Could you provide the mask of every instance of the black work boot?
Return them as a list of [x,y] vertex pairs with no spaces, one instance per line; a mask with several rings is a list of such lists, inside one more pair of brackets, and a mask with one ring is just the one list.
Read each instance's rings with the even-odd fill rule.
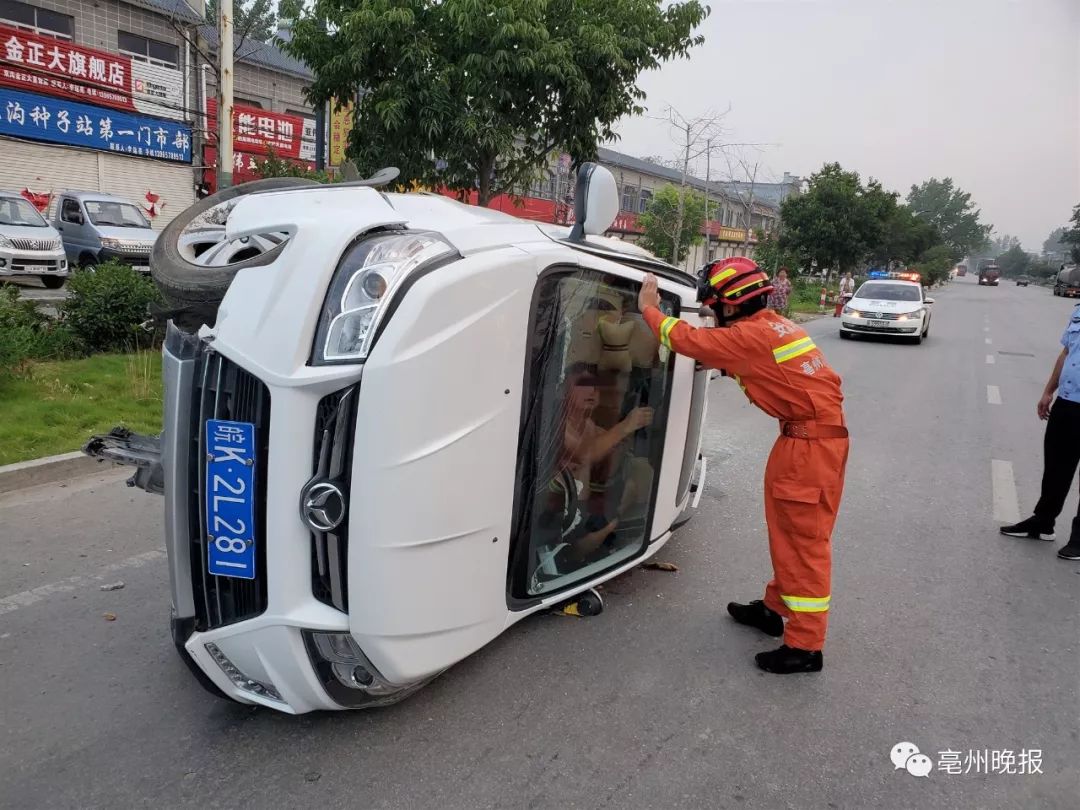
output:
[[777,613],[766,607],[762,600],[755,600],[748,604],[728,603],[727,608],[728,612],[738,623],[754,627],[771,636],[776,637],[783,636],[784,626],[783,618]]
[[785,674],[819,672],[823,666],[823,656],[821,651],[809,651],[781,645],[777,650],[756,654],[755,659],[758,667],[764,671],[776,674]]
[[1073,561],[1080,560],[1080,516],[1073,519],[1070,539],[1067,544],[1059,550],[1057,556],[1062,559]]
[[1037,517],[1033,516],[1016,524],[999,527],[1001,534],[1014,537],[1052,541],[1055,537],[1052,523],[1048,525]]

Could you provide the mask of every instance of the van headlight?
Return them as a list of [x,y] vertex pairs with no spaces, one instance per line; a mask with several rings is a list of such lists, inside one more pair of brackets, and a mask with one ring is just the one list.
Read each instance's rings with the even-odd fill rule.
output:
[[454,249],[439,235],[431,232],[399,231],[369,236],[354,244],[344,255],[333,277],[317,330],[312,362],[316,365],[355,363],[366,358],[380,320],[385,314],[385,305],[412,271],[423,265],[457,255]]

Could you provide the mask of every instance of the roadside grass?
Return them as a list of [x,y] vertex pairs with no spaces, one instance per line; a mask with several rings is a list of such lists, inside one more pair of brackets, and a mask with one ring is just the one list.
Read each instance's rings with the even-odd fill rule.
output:
[[92,434],[108,432],[114,426],[123,425],[134,431],[155,434],[161,431],[162,390],[160,353],[154,349],[127,354],[102,354],[71,361],[29,362],[14,374],[0,376],[0,465],[79,450]]

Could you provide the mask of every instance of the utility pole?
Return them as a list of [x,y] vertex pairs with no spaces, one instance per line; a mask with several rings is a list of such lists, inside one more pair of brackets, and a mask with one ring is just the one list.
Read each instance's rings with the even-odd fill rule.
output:
[[219,65],[218,92],[218,150],[217,183],[218,190],[230,187],[232,183],[233,163],[233,99],[234,65],[233,0],[219,0],[218,37],[218,61]]
[[327,105],[333,102],[327,102],[316,107],[315,130],[315,165],[317,171],[324,171],[326,167],[326,119]]
[[711,166],[711,150],[712,138],[707,138],[706,143],[706,166],[705,189],[704,193],[705,201],[705,234],[706,238],[705,263],[708,264],[712,258],[711,221],[709,215],[709,190]]

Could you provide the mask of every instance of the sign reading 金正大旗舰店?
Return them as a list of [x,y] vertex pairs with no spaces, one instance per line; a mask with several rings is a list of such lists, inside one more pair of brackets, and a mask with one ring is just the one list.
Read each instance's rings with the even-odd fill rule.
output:
[[0,85],[122,110],[136,111],[181,121],[185,118],[182,73],[176,69],[134,60],[129,56],[102,51],[0,25]]
[[4,135],[136,156],[186,163],[191,163],[191,128],[182,123],[107,109],[60,98],[53,98],[0,87],[0,135]]

